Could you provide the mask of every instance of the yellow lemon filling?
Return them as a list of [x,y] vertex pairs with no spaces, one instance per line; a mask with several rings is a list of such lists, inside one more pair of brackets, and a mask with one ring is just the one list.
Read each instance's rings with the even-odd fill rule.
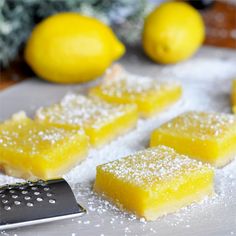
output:
[[96,99],[74,94],[69,94],[64,97],[60,103],[51,106],[46,108],[40,108],[36,113],[35,119],[40,122],[53,124],[60,127],[69,128],[80,128],[84,129],[90,140],[90,142],[93,146],[98,147],[112,140],[118,136],[125,133],[129,130],[135,127],[138,119],[137,109],[135,105],[113,105],[109,103]]
[[178,152],[211,164],[217,167],[223,166],[233,159],[236,154],[236,118],[234,115],[213,113],[197,112],[189,112],[183,114],[164,124],[152,132],[150,146],[154,146],[162,144],[173,148]]
[[86,157],[88,150],[88,142],[87,137],[81,130],[75,129],[68,129],[56,127],[49,124],[43,124],[37,123],[26,117],[26,116],[23,112],[16,114],[10,119],[0,125],[0,165],[6,173],[12,176],[29,179],[47,179],[59,177],[72,168]]
[[124,71],[122,67],[118,65],[114,65],[108,72],[105,77],[102,83],[96,87],[92,88],[90,91],[90,95],[98,97],[106,101],[111,103],[122,104],[137,104],[139,114],[143,117],[149,117],[165,109],[177,101],[181,97],[182,93],[182,88],[178,83],[174,82],[159,82],[151,79],[151,78],[139,76],[128,73]]
[[140,151],[127,157],[105,164],[98,166],[94,188],[95,191],[102,194],[120,207],[125,209],[149,220],[154,220],[158,217],[177,210],[193,202],[199,201],[208,195],[212,195],[214,192],[213,184],[214,172],[210,166],[177,153],[171,148],[164,146],[160,146]]

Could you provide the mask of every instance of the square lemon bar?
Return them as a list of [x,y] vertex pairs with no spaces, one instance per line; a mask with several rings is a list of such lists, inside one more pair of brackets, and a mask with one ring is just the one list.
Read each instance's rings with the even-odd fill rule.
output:
[[5,173],[12,176],[28,179],[47,179],[59,177],[75,166],[75,165],[86,157],[88,150],[88,139],[84,132],[77,129],[67,129],[55,127],[51,125],[37,123],[26,117],[25,113],[21,112],[13,115],[12,119],[6,121],[0,124],[0,165]]
[[231,95],[232,107],[233,112],[236,113],[236,78],[234,81],[233,79],[232,86],[232,91]]
[[174,212],[187,205],[201,200],[208,195],[212,195],[214,192],[213,182],[214,174],[213,168],[208,165],[179,154],[171,148],[161,145],[156,147],[147,149],[136,153],[127,157],[105,164],[98,166],[94,188],[95,191],[104,196],[120,207],[134,213],[140,217],[144,217],[148,220],[154,220],[159,217],[168,213]]
[[187,112],[164,124],[152,132],[150,146],[154,146],[162,144],[174,148],[178,152],[211,164],[217,167],[225,166],[236,154],[236,116],[228,114],[198,112],[197,112]]
[[40,108],[36,113],[36,120],[44,123],[48,123],[56,125],[60,127],[69,128],[80,128],[84,129],[90,140],[90,142],[93,146],[98,147],[110,141],[119,135],[123,134],[136,126],[138,117],[137,107],[134,105],[114,105],[101,100],[97,98],[91,98],[81,95],[73,94],[69,94],[64,97],[60,103],[44,108]]
[[168,107],[172,104],[176,102],[181,97],[182,93],[182,89],[180,85],[176,82],[172,81],[172,82],[159,82],[150,78],[141,76],[134,75],[127,72],[120,66],[116,64],[112,67],[108,71],[104,78],[102,83],[95,87],[91,88],[90,95],[99,97],[103,99],[108,102],[122,104],[128,104],[133,103],[137,105],[140,116],[146,118],[151,116],[163,110]]

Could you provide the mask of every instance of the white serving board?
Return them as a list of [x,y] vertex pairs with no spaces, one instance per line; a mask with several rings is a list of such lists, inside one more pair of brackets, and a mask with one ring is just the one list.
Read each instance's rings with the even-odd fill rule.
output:
[[[173,214],[161,218],[154,222],[146,222],[126,213],[120,211],[91,192],[91,187],[94,180],[96,165],[121,157],[147,147],[151,131],[162,123],[187,110],[200,110],[224,112],[230,112],[230,90],[231,78],[236,75],[236,51],[224,50],[213,48],[203,48],[195,57],[186,62],[171,66],[160,66],[151,62],[136,49],[132,49],[121,62],[127,69],[135,73],[150,76],[156,79],[167,79],[178,80],[183,83],[184,93],[182,100],[166,111],[151,119],[139,121],[137,129],[124,136],[119,138],[100,150],[91,150],[88,159],[64,176],[71,185],[78,201],[82,205],[88,210],[88,214],[79,218],[46,224],[21,228],[0,232],[0,235],[30,236],[35,235],[51,236],[56,235],[84,235],[88,236],[103,235],[175,235],[198,236],[202,235],[217,236],[236,235],[236,160],[224,168],[216,171],[215,185],[216,195],[213,199],[205,199],[201,204],[194,204]],[[94,84],[64,86],[52,84],[36,79],[31,79],[0,92],[0,122],[19,110],[24,110],[31,116],[38,107],[51,104],[59,100],[66,92],[73,91],[86,93],[87,88]],[[0,174],[0,185],[15,182],[16,179]]]

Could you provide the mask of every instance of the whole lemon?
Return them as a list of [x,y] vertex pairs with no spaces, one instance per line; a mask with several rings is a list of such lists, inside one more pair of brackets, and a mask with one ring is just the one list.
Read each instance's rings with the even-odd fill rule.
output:
[[94,18],[81,15],[77,13],[61,13],[51,16],[44,20],[35,27],[26,45],[25,52],[25,59],[37,75],[47,80],[60,83],[68,83],[83,82],[91,80],[101,75],[112,62],[122,56],[125,51],[125,47],[116,37],[110,28],[101,22]]
[[191,6],[186,3],[182,2],[168,2],[162,4],[158,7],[149,15],[145,21],[142,41],[144,50],[148,56],[152,59],[157,62],[166,64],[171,63],[175,63],[186,59],[193,55],[203,42],[205,35],[205,29],[203,21],[201,15]]

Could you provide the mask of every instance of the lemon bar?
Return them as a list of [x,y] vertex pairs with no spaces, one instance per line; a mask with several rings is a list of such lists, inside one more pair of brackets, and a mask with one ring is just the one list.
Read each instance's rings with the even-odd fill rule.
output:
[[191,157],[211,164],[217,167],[225,166],[236,154],[236,116],[228,114],[197,112],[187,112],[177,117],[156,129],[153,132],[151,136],[150,146],[154,146],[162,144],[173,148],[180,153],[185,154]]
[[72,168],[86,157],[88,149],[88,139],[82,130],[74,129],[67,129],[55,127],[51,125],[37,123],[26,117],[25,113],[21,112],[13,115],[12,119],[6,121],[0,124],[0,165],[5,173],[12,176],[28,179],[47,179],[59,177]]
[[104,78],[103,82],[99,85],[90,89],[90,95],[99,97],[103,99],[108,102],[122,104],[128,104],[133,103],[137,105],[140,116],[146,118],[151,116],[163,110],[168,107],[172,104],[176,102],[181,96],[182,92],[181,86],[176,82],[172,81],[159,82],[150,78],[146,77],[139,76],[128,73],[124,71],[122,67],[118,65],[114,65],[107,73]]
[[171,148],[161,145],[156,147],[150,148],[136,153],[127,157],[108,163],[98,166],[94,188],[95,191],[104,196],[122,208],[134,213],[140,217],[144,217],[148,220],[154,220],[163,215],[174,212],[191,203],[199,201],[205,197],[214,193],[213,179],[214,175],[214,171],[208,164],[204,164],[198,161],[177,153]]
[[232,102],[232,109],[235,114],[236,112],[236,78],[234,81],[233,79],[232,88],[231,100]]
[[74,94],[69,94],[64,97],[60,103],[51,106],[46,108],[40,108],[36,113],[35,119],[40,122],[49,123],[62,127],[67,128],[83,128],[90,139],[90,142],[93,146],[98,147],[110,141],[119,135],[120,135],[135,127],[137,122],[138,116],[137,107],[134,105],[115,105],[108,103],[96,98],[90,98],[85,96]]

